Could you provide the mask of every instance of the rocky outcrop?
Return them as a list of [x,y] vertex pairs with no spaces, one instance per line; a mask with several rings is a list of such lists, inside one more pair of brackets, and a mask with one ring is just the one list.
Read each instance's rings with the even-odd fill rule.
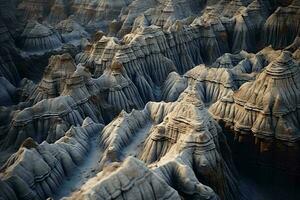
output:
[[47,21],[52,24],[56,24],[66,19],[70,13],[70,5],[72,1],[56,0],[55,0],[52,6],[49,14],[47,18]]
[[[219,126],[210,116],[195,91],[186,90],[181,96],[177,102],[171,103],[148,103],[143,111],[134,111],[128,114],[123,112],[114,120],[109,125],[105,127],[100,137],[100,142],[104,149],[104,153],[100,165],[106,165],[111,162],[119,161],[131,154],[136,156],[146,163],[161,169],[156,169],[161,176],[166,178],[169,184],[174,184],[172,177],[168,177],[168,170],[172,171],[181,168],[196,174],[196,177],[190,179],[204,181],[204,183],[213,188],[215,192],[223,198],[230,199],[235,199],[240,195],[235,177],[234,176],[235,171],[229,149],[223,134]],[[210,163],[204,164],[207,168],[202,170],[200,162],[201,158],[206,156]],[[216,174],[220,178],[213,179],[211,174]],[[235,192],[231,193],[234,189]]]
[[29,20],[35,20],[42,19],[48,15],[52,6],[54,2],[54,0],[33,0],[29,1],[25,0],[22,0],[18,6],[18,9],[24,19]]
[[14,103],[14,97],[16,92],[16,88],[6,79],[4,77],[0,77],[0,106],[6,106],[10,105]]
[[[122,199],[142,198],[147,199],[244,199],[244,186],[240,184],[227,142],[232,146],[238,163],[253,159],[256,164],[287,169],[289,165],[294,167],[289,172],[300,171],[298,127],[298,73],[300,53],[299,26],[299,0],[210,0],[113,0],[14,0],[10,1],[0,0],[0,165],[4,164],[0,171],[0,199],[44,199],[52,196],[62,179],[79,164],[88,150],[89,140],[94,138],[90,132],[100,131],[101,127],[96,123],[107,124],[96,140],[91,143],[92,151],[86,164],[77,170],[78,174],[69,181],[55,198],[69,195],[71,199],[85,198]],[[97,128],[89,131],[88,124]]]
[[208,66],[202,65],[196,66],[187,72],[182,76],[174,72],[170,73],[163,86],[162,91],[162,99],[166,101],[176,101],[181,92],[188,87],[196,88],[203,102],[209,105],[215,102],[222,97],[227,95],[231,91],[236,90],[243,84],[254,79],[256,75],[260,72],[273,60],[281,53],[269,47],[266,47],[256,54],[249,53],[242,51],[236,54],[225,53],[224,55],[220,57],[212,64]]
[[265,35],[265,40],[267,44],[271,44],[273,47],[277,49],[282,48],[292,43],[297,36],[299,36],[300,32],[300,11],[299,13],[300,7],[300,1],[298,0],[294,0],[289,6],[285,7],[278,7],[274,13],[268,18],[264,27]]
[[21,36],[23,41],[22,44],[22,50],[29,54],[41,54],[54,50],[58,49],[62,47],[62,44],[60,36],[55,32],[51,29],[45,25],[39,23],[35,21],[30,21],[26,26]]
[[31,103],[34,104],[44,99],[52,98],[60,96],[66,84],[66,80],[72,76],[76,69],[76,66],[72,58],[69,54],[65,54],[61,55],[53,56],[49,59],[49,64],[46,68],[42,79],[38,85],[35,91],[34,90],[28,100],[33,102]]
[[[283,51],[279,57],[268,65],[265,70],[258,75],[255,81],[244,84],[238,91],[229,93],[211,106],[210,111],[214,117],[232,129],[236,135],[237,141],[244,142],[248,145],[255,145],[259,149],[260,153],[269,152],[276,152],[275,157],[280,157],[282,152],[285,149],[297,150],[299,136],[298,132],[299,127],[298,114],[298,83],[299,63],[293,60],[291,52]],[[299,160],[290,153],[289,162],[296,162]],[[251,142],[249,138],[255,138],[255,144]],[[280,148],[275,149],[279,144]],[[281,147],[280,144],[286,144]]]
[[[100,199],[144,199],[142,198],[151,199],[181,199],[180,195],[184,195],[190,197],[190,199],[218,199],[215,193],[210,188],[199,183],[195,178],[193,172],[185,170],[182,166],[179,166],[174,163],[164,169],[171,173],[170,174],[166,173],[162,175],[157,171],[160,169],[155,170],[151,170],[144,165],[141,161],[133,157],[129,157],[122,163],[115,163],[105,169],[95,177],[90,180],[82,187],[80,191],[74,193],[69,199],[75,199],[80,198],[87,199],[91,199],[95,198]],[[180,193],[171,187],[177,187],[170,184],[179,184],[180,182],[184,182],[183,187],[179,189]],[[172,179],[172,183],[167,181],[167,178]],[[114,184],[117,179],[118,184]]]
[[69,18],[61,21],[56,25],[56,29],[60,34],[62,38],[62,42],[66,43],[70,43],[76,45],[74,46],[78,46],[82,45],[83,41],[81,40],[85,40],[90,37],[89,36],[89,35],[81,25],[77,23],[73,17],[71,17]]
[[50,143],[56,141],[50,138],[56,138],[55,136],[57,133],[53,130],[62,131],[56,128],[58,127],[62,128],[65,132],[67,128],[72,125],[78,125],[82,124],[83,119],[88,115],[82,115],[78,107],[74,101],[70,96],[65,96],[63,97],[58,97],[53,99],[49,99],[41,101],[33,106],[20,111],[15,112],[11,122],[7,125],[8,130],[7,131],[6,137],[1,143],[1,147],[3,150],[9,148],[9,149],[14,148],[12,149],[18,148],[21,144],[26,138],[31,137],[35,139],[36,141],[41,142],[48,138]]
[[44,199],[53,195],[53,194],[63,182],[63,179],[73,173],[74,168],[80,164],[84,160],[89,148],[89,138],[102,129],[102,125],[94,123],[91,119],[88,118],[83,121],[82,127],[71,127],[67,132],[63,132],[61,138],[52,144],[45,142],[38,144],[33,139],[29,138],[25,140],[19,150],[9,158],[7,162],[2,167],[0,171],[1,186],[0,189],[0,197],[7,199]]
[[[283,131],[288,129],[288,127],[298,127],[294,125],[285,123],[286,117],[290,117],[289,113],[293,114],[297,108],[297,89],[297,82],[298,64],[293,60],[290,52],[284,51],[276,60],[269,64],[263,72],[257,77],[255,81],[244,84],[236,93],[232,93],[226,97],[227,100],[232,99],[233,101],[228,101],[228,106],[232,104],[232,108],[236,108],[236,111],[230,109],[234,114],[231,122],[239,124],[235,128],[236,131],[253,131],[257,137],[266,138],[275,138],[292,142],[297,140],[297,133],[295,136],[291,128],[291,134],[284,134]],[[220,120],[224,117],[230,119],[229,115],[225,111],[224,116],[220,115],[223,109],[218,109],[221,104],[226,105],[225,97],[223,102],[221,99],[218,103],[214,104],[210,110],[214,113],[216,117],[220,116]],[[244,117],[237,117],[241,120],[237,123],[234,119],[237,113],[236,112],[247,115],[253,112],[257,116],[250,121],[243,121],[250,118]],[[268,118],[273,118],[273,122],[270,124]],[[291,92],[284,92],[284,96],[282,92],[287,90]],[[261,123],[256,123],[255,118]],[[277,84],[275,88],[273,84]],[[266,94],[262,96],[260,93]]]
[[107,98],[109,104],[113,106],[117,113],[124,109],[129,112],[132,108],[139,109],[143,107],[144,103],[142,99],[139,94],[139,92],[137,88],[127,75],[122,64],[117,61],[114,61],[109,69],[108,69],[96,80],[99,87],[103,90],[108,91]]

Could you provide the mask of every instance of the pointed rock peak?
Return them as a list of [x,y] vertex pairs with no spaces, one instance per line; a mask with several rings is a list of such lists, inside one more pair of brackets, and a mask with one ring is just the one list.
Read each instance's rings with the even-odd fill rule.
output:
[[120,71],[124,68],[123,67],[122,63],[115,59],[112,61],[111,68],[111,70],[116,71]]
[[39,147],[38,146],[37,142],[36,142],[30,137],[28,138],[22,143],[21,148],[23,147],[24,148],[30,149],[35,148]]
[[283,51],[279,57],[268,65],[266,68],[266,73],[269,75],[273,76],[273,78],[287,78],[294,75],[295,73],[299,71],[299,70],[295,61],[294,61],[292,53],[288,51]]
[[292,60],[292,56],[291,52],[287,51],[283,51],[279,57],[278,58],[277,60],[276,58],[276,62],[285,64],[286,63],[290,62]]
[[119,114],[117,118],[115,119],[124,119],[128,117],[129,116],[129,112],[128,114],[125,110],[122,110]]
[[183,30],[184,26],[183,22],[178,20],[177,19],[169,29],[169,31],[176,32]]
[[247,8],[250,10],[258,10],[262,7],[260,1],[258,0],[254,0],[253,2],[249,4]]
[[31,30],[29,29],[27,33],[29,34],[26,36],[33,37],[45,37],[53,34],[53,32],[48,27],[37,22],[34,22],[36,23],[32,26],[30,25]]
[[239,8],[237,12],[237,14],[241,14],[239,15],[245,17],[248,16],[248,11],[246,7],[243,6]]
[[102,37],[106,35],[105,34],[103,31],[100,30],[96,32],[93,38],[94,41],[98,41],[101,40]]
[[72,56],[68,53],[63,54],[61,56],[61,60],[64,61],[72,61],[73,63],[73,59]]
[[94,122],[90,117],[86,117],[88,118],[85,118],[83,122],[82,127],[89,126],[92,124],[94,124]]
[[178,101],[179,102],[186,103],[190,103],[190,104],[200,108],[204,108],[204,103],[202,102],[198,92],[197,92],[195,88],[188,88],[179,96]]
[[72,125],[69,129],[65,134],[65,136],[71,137],[75,136],[75,135],[77,132],[76,128],[77,129],[76,127]]
[[77,65],[76,68],[75,72],[73,73],[72,77],[76,77],[80,76],[84,78],[86,80],[90,79],[91,77],[92,79],[91,71],[90,73],[89,68],[83,65],[81,64],[83,63],[81,63]]
[[198,132],[198,131],[192,129],[190,134],[189,134],[182,140],[180,139],[179,143],[181,143],[182,148],[197,148],[197,150],[206,151],[211,150],[216,148],[216,147],[214,143],[212,135],[207,131],[202,131]]

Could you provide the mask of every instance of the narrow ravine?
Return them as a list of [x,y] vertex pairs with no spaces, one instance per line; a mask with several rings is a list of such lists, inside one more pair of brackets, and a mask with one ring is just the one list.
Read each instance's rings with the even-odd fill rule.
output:
[[61,199],[62,197],[66,197],[70,196],[71,193],[78,189],[90,178],[96,175],[98,167],[99,167],[99,159],[101,158],[102,154],[101,148],[99,146],[97,142],[97,137],[99,133],[96,134],[96,135],[91,138],[90,139],[90,148],[83,163],[81,165],[74,169],[73,174],[65,179],[61,186],[53,197],[55,199]]

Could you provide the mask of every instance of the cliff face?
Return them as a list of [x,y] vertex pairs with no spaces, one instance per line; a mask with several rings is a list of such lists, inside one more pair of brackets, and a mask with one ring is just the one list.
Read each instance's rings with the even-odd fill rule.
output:
[[94,134],[101,130],[102,126],[94,123],[91,119],[88,118],[83,121],[82,127],[71,127],[68,131],[60,133],[62,137],[52,144],[45,142],[38,144],[31,138],[26,139],[18,151],[12,155],[2,167],[0,172],[1,176],[1,185],[5,186],[0,188],[1,196],[6,199],[13,199],[17,198],[24,199],[43,199],[52,195],[58,188],[61,184],[65,176],[70,175],[75,167],[83,161],[89,149],[89,138]]
[[[216,119],[224,122],[225,126],[229,126],[237,135],[238,141],[247,143],[251,137],[255,137],[255,144],[261,153],[272,151],[282,151],[286,148],[297,151],[297,142],[299,138],[298,129],[299,129],[298,114],[298,82],[299,63],[293,60],[291,52],[283,51],[279,57],[272,62],[258,75],[254,81],[244,84],[238,91],[230,93],[222,98],[210,107],[210,111]],[[300,160],[291,158],[296,164]],[[274,150],[279,145],[283,145],[280,149]],[[278,156],[282,155],[278,153]]]
[[[186,195],[189,193],[186,188],[177,188],[176,182],[186,182],[182,178],[177,176],[186,170],[189,175],[187,179],[193,180],[197,179],[210,187],[222,198],[231,199],[242,198],[235,175],[235,171],[226,141],[224,141],[224,136],[219,126],[208,113],[195,91],[187,90],[181,96],[177,102],[171,103],[148,103],[145,109],[141,111],[134,111],[128,114],[123,113],[106,127],[104,129],[100,138],[101,143],[105,150],[104,156],[101,162],[104,165],[111,162],[118,161],[127,156],[133,154],[150,166],[150,168],[163,177],[178,191]],[[175,173],[176,177],[171,177],[169,173]],[[194,184],[201,185],[197,180]],[[152,126],[149,129],[149,120]],[[102,191],[97,191],[100,196]],[[142,137],[144,140],[137,140]],[[205,195],[200,192],[200,196]]]
[[[224,0],[220,1],[190,0],[50,0],[16,0],[10,1],[0,0],[0,166],[0,199],[44,199],[50,197],[57,199],[66,196],[71,199],[225,199],[233,200],[242,199],[248,196],[237,172],[233,159],[238,163],[250,161],[273,170],[274,168],[299,175],[300,170],[299,149],[299,72],[300,50],[299,22],[300,0]],[[230,149],[234,148],[234,158]]]

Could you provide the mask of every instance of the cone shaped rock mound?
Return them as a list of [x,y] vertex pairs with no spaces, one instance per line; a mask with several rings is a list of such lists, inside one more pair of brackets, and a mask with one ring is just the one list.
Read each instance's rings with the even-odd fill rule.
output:
[[209,199],[214,200],[299,199],[300,157],[300,4],[299,0],[100,0],[0,0],[0,199],[122,199],[126,200],[143,199]]

